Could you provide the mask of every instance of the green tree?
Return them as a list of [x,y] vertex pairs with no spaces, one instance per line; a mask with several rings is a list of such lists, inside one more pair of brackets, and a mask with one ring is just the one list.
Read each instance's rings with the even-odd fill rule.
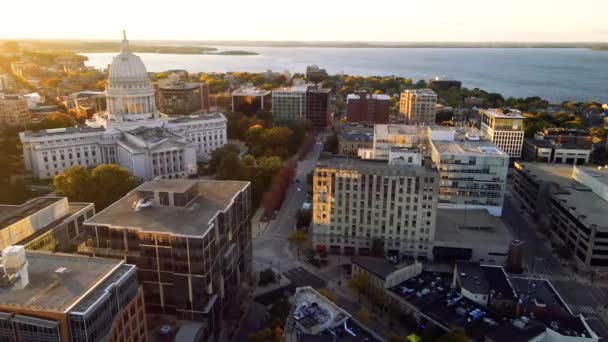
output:
[[121,198],[130,191],[137,186],[137,181],[135,177],[130,174],[128,170],[115,164],[101,164],[92,169],[91,173],[92,187],[95,192],[91,194],[97,210],[101,210],[107,207]]
[[358,301],[360,304],[361,295],[367,293],[368,289],[369,291],[370,282],[368,274],[365,272],[360,272],[350,279],[350,286],[357,292],[358,296]]
[[276,281],[276,275],[274,271],[270,268],[268,268],[260,272],[259,283],[260,286],[264,286],[270,283],[272,283]]
[[91,195],[91,188],[93,184],[90,170],[83,166],[79,165],[75,165],[66,169],[61,173],[53,177],[52,186],[57,195],[68,197],[69,200],[75,202],[87,202],[92,200]]
[[442,342],[468,342],[469,340],[468,336],[466,334],[465,330],[459,327],[450,330],[450,332],[440,337],[437,341]]
[[365,325],[369,325],[369,324],[371,320],[369,310],[366,309],[366,308],[362,308],[356,313],[356,317],[358,321]]
[[297,255],[298,261],[300,258],[300,253],[301,245],[306,242],[308,238],[307,234],[304,231],[296,229],[290,232],[288,236],[288,241],[292,246],[296,246],[297,248]]
[[326,298],[332,302],[336,303],[336,295],[330,290],[326,288],[320,288],[322,289],[318,289],[318,292]]
[[255,166],[256,161],[255,160],[255,156],[254,158],[251,154],[247,154],[243,156],[242,161],[243,165],[247,167],[251,167]]
[[75,127],[76,121],[72,117],[66,114],[58,113],[52,113],[41,120],[39,124],[35,126],[35,129],[50,129],[70,127]]
[[208,171],[211,173],[215,173],[221,162],[224,157],[231,152],[238,153],[240,152],[240,148],[234,144],[227,144],[220,148],[215,150],[211,153],[211,157],[208,164]]
[[285,326],[286,319],[289,314],[291,310],[291,305],[287,298],[283,298],[274,304],[273,304],[269,311],[270,319],[270,324],[273,326]]
[[245,171],[245,168],[240,159],[238,153],[230,152],[222,158],[217,170],[216,179],[221,180],[247,180],[247,175]]

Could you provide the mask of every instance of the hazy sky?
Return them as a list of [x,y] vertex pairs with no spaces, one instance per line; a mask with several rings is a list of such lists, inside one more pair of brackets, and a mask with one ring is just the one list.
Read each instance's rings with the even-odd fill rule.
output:
[[3,0],[0,24],[0,38],[61,38],[118,39],[124,27],[130,39],[235,40],[331,40],[354,41],[608,41],[608,0],[379,0],[373,1],[351,0],[211,0],[103,0],[99,1],[67,0]]

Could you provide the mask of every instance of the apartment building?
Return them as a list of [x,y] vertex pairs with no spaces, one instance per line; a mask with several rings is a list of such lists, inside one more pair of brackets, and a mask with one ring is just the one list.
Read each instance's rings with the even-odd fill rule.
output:
[[389,104],[390,96],[383,94],[371,94],[366,91],[359,91],[347,96],[347,103],[346,116],[347,122],[369,123],[384,124],[388,124],[389,114]]
[[434,125],[436,118],[437,95],[432,89],[409,89],[402,92],[400,97],[399,110],[405,117],[406,122],[411,125],[417,125],[421,124],[430,125]]
[[272,105],[273,119],[276,121],[287,121],[304,120],[305,118],[306,104],[306,97],[307,85],[295,85],[294,86],[281,88],[272,91]]
[[572,250],[574,259],[581,271],[608,271],[608,226],[605,215],[608,210],[608,170],[587,167],[558,164],[530,163],[522,162],[515,164],[515,176],[513,188],[513,194],[520,206],[526,210],[531,216],[539,220],[543,226],[548,227],[553,241],[566,246]]
[[143,287],[147,312],[169,315],[176,319],[193,321],[206,325],[205,338],[220,335],[223,318],[237,317],[241,299],[241,283],[250,277],[252,259],[251,236],[251,195],[250,182],[202,180],[154,180],[140,185],[124,197],[85,222],[88,240],[79,247],[79,252],[97,256],[124,259],[138,266],[139,281]]
[[439,179],[435,171],[422,167],[408,167],[389,165],[384,161],[365,160],[337,157],[318,161],[313,174],[313,227],[312,232],[314,247],[326,246],[331,253],[353,255],[370,255],[373,239],[381,239],[384,243],[384,249],[391,254],[423,259],[430,257],[431,246],[435,235],[435,220]]
[[427,135],[428,143],[427,150],[440,175],[438,200],[440,208],[455,209],[485,209],[492,215],[501,216],[507,179],[509,156],[503,152],[492,142],[479,135],[479,131],[473,128],[463,127],[456,128],[448,127],[429,127]]
[[509,155],[509,157],[517,159],[521,157],[524,138],[524,131],[523,124],[524,118],[519,110],[504,108],[494,108],[490,109],[480,109],[479,112],[481,119],[481,132],[490,139],[500,150]]
[[4,269],[0,279],[0,341],[60,341],[64,342],[141,341],[147,341],[146,314],[144,310],[144,298],[142,290],[138,285],[136,267],[126,263],[122,260],[93,258],[85,256],[37,251],[27,251],[21,246],[9,246],[2,251],[2,262]]
[[30,113],[28,109],[28,103],[27,99],[19,95],[9,95],[0,93],[0,129],[6,127],[25,127],[30,120]]

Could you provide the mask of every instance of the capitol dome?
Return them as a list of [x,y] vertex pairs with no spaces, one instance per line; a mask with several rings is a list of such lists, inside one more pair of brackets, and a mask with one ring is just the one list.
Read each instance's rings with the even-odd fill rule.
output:
[[149,79],[146,68],[141,59],[129,50],[129,43],[124,32],[123,33],[123,38],[121,52],[117,56],[113,57],[113,60],[110,66],[109,75],[109,86],[111,87],[114,82],[120,83],[129,82],[149,82]]

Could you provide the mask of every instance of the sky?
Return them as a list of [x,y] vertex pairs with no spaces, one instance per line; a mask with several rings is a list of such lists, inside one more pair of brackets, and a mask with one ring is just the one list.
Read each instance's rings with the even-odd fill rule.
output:
[[217,40],[332,41],[447,42],[507,41],[512,42],[608,42],[608,26],[605,17],[608,12],[608,0],[366,0],[252,0],[104,0],[100,1],[66,0],[3,0],[0,24],[0,38],[75,39],[120,39],[122,29],[126,29],[130,40]]

